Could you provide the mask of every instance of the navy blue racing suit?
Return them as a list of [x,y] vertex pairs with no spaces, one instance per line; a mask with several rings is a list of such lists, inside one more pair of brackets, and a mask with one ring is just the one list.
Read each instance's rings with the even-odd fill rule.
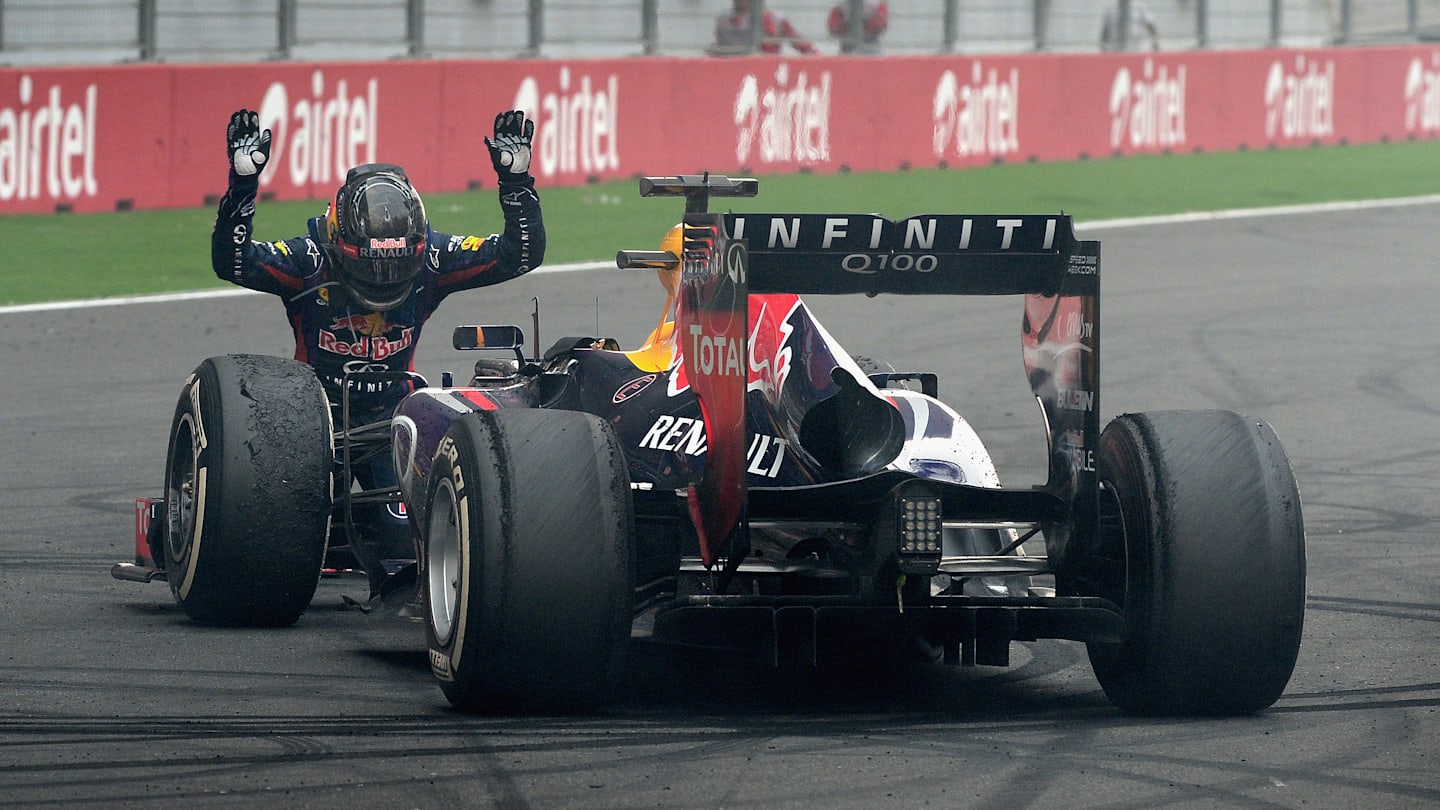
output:
[[[485,237],[452,235],[429,229],[427,259],[410,295],[398,306],[382,313],[352,303],[336,282],[321,216],[309,220],[308,234],[276,242],[253,241],[254,195],[233,185],[221,200],[212,236],[212,264],[217,277],[244,287],[281,296],[296,340],[295,358],[314,367],[332,403],[338,404],[346,370],[413,371],[413,354],[424,324],[442,300],[452,292],[499,283],[520,276],[542,263],[546,245],[544,223],[531,177],[524,182],[502,184],[500,190],[505,231]],[[395,406],[400,396],[393,386],[370,385],[351,390],[352,407],[374,410]]]
[[[339,425],[342,388],[346,371],[412,371],[414,352],[424,324],[445,297],[456,291],[495,284],[515,278],[542,264],[546,245],[545,229],[532,176],[501,183],[499,191],[504,221],[504,232],[486,237],[453,235],[429,229],[426,261],[408,297],[390,311],[373,311],[353,302],[338,283],[322,217],[311,218],[306,235],[274,242],[262,242],[252,239],[255,185],[233,182],[220,202],[212,236],[212,266],[218,277],[244,287],[281,296],[295,339],[295,358],[315,368]],[[365,383],[350,381],[351,426],[387,419],[410,386],[396,383]],[[382,548],[378,555],[386,559],[412,556],[409,534],[398,514],[356,507],[355,512],[362,534],[370,533]],[[384,452],[356,470],[356,477],[366,489],[394,486],[396,480],[389,454]]]

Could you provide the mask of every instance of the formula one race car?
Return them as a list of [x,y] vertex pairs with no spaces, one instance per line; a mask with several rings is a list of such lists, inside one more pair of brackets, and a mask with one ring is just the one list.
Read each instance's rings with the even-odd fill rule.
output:
[[[823,666],[855,647],[911,650],[952,664],[1008,665],[1011,642],[1051,638],[1083,640],[1106,696],[1125,711],[1153,714],[1242,714],[1267,707],[1281,695],[1296,662],[1304,610],[1304,537],[1299,496],[1285,453],[1266,423],[1221,410],[1122,414],[1101,430],[1099,388],[1099,243],[1076,240],[1067,216],[929,215],[893,221],[876,215],[708,213],[711,196],[754,196],[757,182],[707,175],[642,179],[641,195],[684,197],[687,213],[659,251],[620,251],[619,266],[656,269],[667,288],[666,316],[640,349],[624,352],[610,339],[570,337],[528,357],[519,327],[459,327],[455,347],[486,351],[467,386],[420,387],[402,401],[390,422],[333,427],[323,392],[309,367],[278,358],[235,356],[207,359],[188,381],[175,412],[163,499],[141,502],[136,564],[115,567],[121,579],[165,578],[187,614],[209,624],[294,623],[313,597],[333,526],[351,533],[354,504],[378,500],[403,505],[414,533],[415,566],[381,573],[381,589],[412,594],[424,622],[432,670],[452,704],[471,711],[581,709],[602,704],[618,685],[632,639],[721,648],[783,664]],[[1025,489],[1004,489],[983,443],[960,415],[938,399],[935,375],[879,369],[849,356],[810,312],[800,295],[1023,295],[1022,356],[1050,448],[1046,483]],[[350,471],[358,458],[391,453],[400,486],[392,491],[352,492]]]

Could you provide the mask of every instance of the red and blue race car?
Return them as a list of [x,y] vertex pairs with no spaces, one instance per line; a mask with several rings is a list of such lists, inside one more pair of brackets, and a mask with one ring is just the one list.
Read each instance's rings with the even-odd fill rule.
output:
[[[1076,239],[1068,216],[933,214],[894,220],[875,215],[710,213],[711,197],[755,195],[757,181],[699,175],[642,179],[641,195],[684,198],[685,216],[660,251],[620,251],[619,266],[655,269],[669,293],[660,324],[638,350],[593,336],[567,338],[528,357],[521,330],[511,326],[458,327],[454,346],[486,352],[467,385],[418,386],[385,423],[336,425],[311,369],[281,358],[239,355],[207,359],[187,381],[173,420],[164,497],[141,501],[136,563],[115,566],[118,578],[167,581],[187,614],[206,623],[280,625],[298,620],[348,532],[356,503],[382,501],[403,507],[414,535],[415,561],[385,574],[386,590],[412,602],[423,618],[432,669],[450,703],[468,711],[585,709],[605,703],[622,679],[628,649],[637,640],[722,648],[778,663],[822,666],[856,648],[906,650],[950,664],[1006,666],[1012,642],[1056,638],[1086,641],[1095,673],[1110,700],[1127,711],[1154,714],[1238,714],[1266,708],[1280,696],[1296,662],[1304,611],[1304,531],[1298,492],[1284,450],[1265,422],[1224,411],[1134,412],[1100,424],[1099,242]],[[1024,490],[1003,487],[986,447],[963,417],[938,398],[935,374],[891,370],[847,353],[807,307],[802,297],[827,294],[1020,296],[1024,371],[1040,411],[1049,453],[1047,481]],[[349,470],[378,453],[391,454],[399,486],[355,492]]]

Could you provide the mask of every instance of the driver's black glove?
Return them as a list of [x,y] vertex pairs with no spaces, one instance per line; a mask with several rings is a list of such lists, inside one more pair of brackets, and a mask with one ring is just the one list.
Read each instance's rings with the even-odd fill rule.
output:
[[230,186],[252,193],[258,189],[259,177],[268,161],[272,142],[271,130],[260,131],[258,112],[242,109],[233,114],[227,128],[227,158],[230,168]]
[[518,183],[529,179],[529,167],[531,159],[531,147],[534,131],[534,122],[526,119],[524,111],[512,110],[497,114],[494,124],[494,138],[486,137],[485,142],[489,150],[493,165],[501,184]]

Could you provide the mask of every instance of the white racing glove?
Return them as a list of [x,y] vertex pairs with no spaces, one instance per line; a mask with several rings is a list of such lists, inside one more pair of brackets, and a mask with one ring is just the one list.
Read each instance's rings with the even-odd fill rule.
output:
[[268,129],[260,132],[258,112],[243,109],[234,113],[227,128],[227,155],[233,180],[238,179],[248,180],[258,185],[258,179],[268,160],[272,142],[272,132]]
[[534,122],[527,120],[523,111],[513,110],[497,114],[494,124],[494,137],[485,137],[485,143],[489,150],[493,165],[501,183],[516,182],[527,178],[531,157],[531,145],[534,132]]

